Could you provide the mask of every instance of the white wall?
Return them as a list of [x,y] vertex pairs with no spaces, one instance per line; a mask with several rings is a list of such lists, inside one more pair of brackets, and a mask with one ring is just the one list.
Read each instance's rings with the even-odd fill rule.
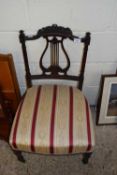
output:
[[[90,48],[89,47],[88,60],[86,70],[86,76],[83,89],[91,104],[95,104],[96,103],[99,86],[100,77],[102,73],[115,73],[117,66],[117,0],[19,0],[0,0],[0,53],[12,53],[14,58],[14,62],[16,67],[17,75],[20,86],[22,94],[25,90],[24,70],[22,54],[21,49],[18,38],[18,31],[22,29],[28,32],[34,32],[40,28],[47,25],[56,24],[71,27],[75,34],[83,33],[86,31],[90,31],[92,34],[92,38]],[[76,53],[71,49],[71,55],[74,56],[73,63],[73,67],[71,72],[77,71],[77,66],[79,66],[79,61],[77,60]],[[31,65],[32,70],[35,69],[34,64],[36,61],[34,56],[34,59],[31,59]],[[30,56],[33,55],[33,51],[39,51],[37,45],[35,50],[32,46],[32,54],[30,52]]]

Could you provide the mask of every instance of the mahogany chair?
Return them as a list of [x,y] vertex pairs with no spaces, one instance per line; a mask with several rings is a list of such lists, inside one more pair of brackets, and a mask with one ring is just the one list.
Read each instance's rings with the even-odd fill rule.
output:
[[[74,154],[78,153],[83,154],[83,162],[87,163],[90,156],[93,150],[95,143],[93,124],[90,108],[88,103],[82,92],[81,92],[83,84],[84,75],[86,59],[87,55],[88,47],[90,43],[90,33],[86,33],[86,35],[82,38],[73,35],[71,29],[55,25],[53,25],[41,29],[33,36],[29,36],[25,35],[24,31],[20,31],[19,37],[22,48],[25,66],[26,74],[27,91],[20,104],[16,113],[14,121],[12,127],[9,142],[14,151],[17,155],[19,160],[24,161],[21,151],[32,152],[43,154],[58,155],[63,155]],[[67,38],[73,42],[76,37],[84,46],[82,56],[82,60],[81,65],[80,74],[76,76],[68,74],[71,62],[64,46],[64,42]],[[32,75],[30,70],[27,51],[26,46],[26,42],[42,38],[46,41],[46,45],[44,50],[40,58],[39,63],[42,73],[39,75]],[[32,85],[32,81],[37,79],[56,79],[71,80],[79,82],[78,86],[74,87],[66,85],[49,84],[45,84],[37,86]],[[43,63],[43,59],[46,52],[49,47],[50,49],[50,66],[46,67]],[[67,64],[64,68],[60,66],[59,57],[59,51],[61,48],[65,56],[65,60]]]

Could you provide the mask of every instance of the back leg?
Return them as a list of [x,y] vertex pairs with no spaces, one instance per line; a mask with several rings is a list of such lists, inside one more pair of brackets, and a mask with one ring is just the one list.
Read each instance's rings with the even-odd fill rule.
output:
[[84,164],[87,164],[89,160],[90,156],[91,158],[92,153],[84,153],[83,155],[83,159],[82,160]]

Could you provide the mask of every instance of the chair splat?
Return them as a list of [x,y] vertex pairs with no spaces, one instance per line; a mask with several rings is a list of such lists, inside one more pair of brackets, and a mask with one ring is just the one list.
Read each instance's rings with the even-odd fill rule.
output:
[[[38,31],[36,35],[30,36],[25,35],[24,31],[20,31],[20,33],[19,38],[22,45],[22,48],[25,66],[26,74],[27,87],[31,87],[32,85],[32,80],[37,79],[43,79],[41,78],[48,79],[64,79],[68,80],[79,81],[79,88],[82,89],[84,76],[85,67],[87,55],[88,47],[90,43],[90,33],[86,33],[86,34],[83,38],[77,37],[79,36],[74,36],[70,28],[66,28],[53,24],[55,25],[45,27],[39,30]],[[29,65],[27,52],[26,47],[26,41],[38,39],[42,37],[46,42],[46,44],[44,49],[39,60],[39,64],[41,71],[42,69],[42,74],[38,75],[31,75]],[[69,57],[65,47],[64,46],[64,40],[67,39],[74,41],[76,38],[82,43],[84,44],[84,47],[82,55],[81,67],[79,75],[68,75],[68,71],[71,65],[70,62],[71,61]],[[44,64],[43,61],[45,54],[48,49],[50,49],[50,64],[47,68]],[[60,65],[60,51],[61,49],[64,55],[64,62],[66,62],[65,68]]]
[[[46,74],[46,72],[50,72],[51,74],[52,76],[52,74],[57,75],[60,73],[62,73],[66,75],[68,70],[69,70],[70,64],[70,60],[68,55],[66,51],[63,43],[64,39],[62,37],[60,41],[60,39],[57,39],[57,37],[52,37],[54,38],[50,40],[49,38],[46,38],[46,41],[47,43],[43,52],[41,56],[40,62],[40,66],[42,70],[43,74]],[[48,68],[44,67],[43,63],[43,59],[46,52],[49,47],[50,47],[50,66]],[[65,64],[67,65],[63,68],[62,69],[59,63],[59,53],[60,47],[63,52],[65,56],[67,64]]]

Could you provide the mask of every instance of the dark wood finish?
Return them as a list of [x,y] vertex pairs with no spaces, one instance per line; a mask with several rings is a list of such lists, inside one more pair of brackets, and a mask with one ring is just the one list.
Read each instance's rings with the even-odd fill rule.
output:
[[88,49],[89,44],[90,46],[90,33],[89,32],[87,33],[86,34],[84,38],[82,38],[82,42],[84,43],[84,47],[82,59],[81,68],[80,72],[81,80],[79,83],[79,88],[82,89],[83,85],[84,76],[86,61]]
[[[27,87],[31,87],[32,85],[32,80],[37,79],[61,79],[77,81],[79,82],[79,88],[82,89],[83,84],[85,67],[87,55],[88,47],[90,43],[90,33],[86,33],[85,37],[81,38],[77,36],[74,36],[71,30],[71,29],[55,25],[54,25],[39,29],[36,35],[30,36],[25,35],[24,31],[20,31],[20,33],[19,37],[22,47],[24,62],[25,63],[26,77]],[[39,61],[39,64],[42,71],[42,74],[38,75],[31,75],[29,66],[28,57],[26,46],[26,41],[39,39],[39,38],[43,37],[46,41],[46,45],[44,50]],[[81,65],[80,74],[76,76],[72,75],[68,75],[68,71],[70,67],[71,64],[70,59],[64,46],[64,41],[65,39],[69,39],[72,41],[77,38],[82,44],[83,42],[84,46],[82,57],[82,60]],[[50,65],[49,67],[45,67],[43,64],[43,58],[49,46],[51,55],[50,60]],[[67,63],[65,67],[63,68],[60,66],[59,61],[59,52],[60,48],[61,48],[65,56],[66,62]]]
[[0,139],[4,139],[4,140],[8,141],[9,134],[10,132],[11,124],[12,114],[13,114],[11,110],[11,109],[8,108],[4,102],[3,96],[0,90],[0,112],[1,110],[0,115]]
[[1,118],[0,121],[0,139],[4,140],[8,142],[10,132],[11,126],[9,122],[6,118]]
[[[99,92],[97,103],[97,109],[96,122],[97,125],[105,125],[105,124],[100,124],[98,123],[99,119],[99,115],[101,106],[102,97],[103,93],[104,83],[106,77],[113,77],[117,76],[116,74],[103,74],[101,77],[100,83],[100,87]],[[110,125],[111,124],[107,124],[106,125]]]
[[5,110],[6,108],[6,106],[4,102],[3,95],[1,91],[1,87],[0,89],[0,118],[3,118],[7,115],[7,111]]
[[92,153],[84,153],[83,155],[83,159],[82,160],[84,164],[87,164],[89,160],[90,156],[91,158]]
[[22,152],[17,150],[18,151],[13,150],[13,151],[17,158],[20,162],[25,163],[25,160],[22,154]]
[[4,97],[5,103],[8,105],[6,106],[11,106],[13,113],[15,114],[17,108],[20,100],[20,93],[17,79],[16,75],[15,68],[13,61],[12,55],[10,54],[4,55],[6,54],[0,54],[0,85],[2,93]]
[[14,116],[15,113],[20,100],[20,93],[16,76],[15,68],[13,63],[13,59],[11,54],[6,55],[4,54],[0,54],[0,139],[4,139],[4,140],[8,141],[8,137],[9,137],[10,130]]

